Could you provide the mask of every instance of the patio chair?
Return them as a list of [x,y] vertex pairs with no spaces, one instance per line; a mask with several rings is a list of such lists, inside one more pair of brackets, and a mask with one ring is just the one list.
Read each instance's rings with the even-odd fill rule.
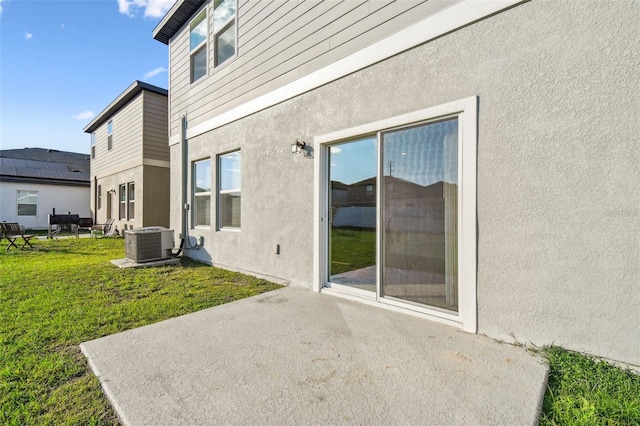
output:
[[[22,227],[16,222],[1,222],[0,227],[2,228],[2,232],[4,236],[9,242],[9,244],[6,248],[8,251],[12,246],[18,249],[23,250],[26,245],[29,245],[30,248],[34,248],[33,247],[29,240],[35,236],[30,234],[25,234]],[[19,238],[23,240],[23,243],[21,247],[16,246],[16,242]]]
[[112,230],[111,229],[113,225],[114,221],[114,219],[108,219],[106,223],[102,224],[96,224],[91,227],[90,237],[94,238],[96,230],[97,231],[101,231],[103,235],[111,235]]

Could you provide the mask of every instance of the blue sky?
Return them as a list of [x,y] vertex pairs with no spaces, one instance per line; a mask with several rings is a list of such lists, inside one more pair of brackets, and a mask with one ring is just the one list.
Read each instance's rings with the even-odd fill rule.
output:
[[82,131],[87,124],[136,79],[164,88],[168,88],[168,47],[152,38],[152,30],[175,0],[79,0],[71,1],[49,0],[0,0],[0,149],[32,147],[49,148],[89,154],[90,136]]

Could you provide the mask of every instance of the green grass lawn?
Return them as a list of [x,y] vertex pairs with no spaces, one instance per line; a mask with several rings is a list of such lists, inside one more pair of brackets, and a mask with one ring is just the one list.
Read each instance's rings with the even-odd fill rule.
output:
[[82,342],[272,290],[281,287],[267,281],[215,268],[185,259],[177,266],[121,270],[110,264],[110,260],[124,258],[124,240],[107,238],[95,239],[78,239],[34,240],[35,250],[4,250],[6,241],[1,245],[0,262],[0,424],[17,425],[48,424],[118,424],[115,415],[79,349]]
[[557,347],[551,347],[542,351],[550,366],[548,385],[543,404],[543,412],[539,420],[541,426],[562,425],[640,425],[640,375],[628,370],[615,367],[605,362]]
[[[117,419],[78,347],[81,342],[159,321],[278,288],[277,284],[183,259],[181,265],[169,267],[119,270],[108,261],[124,257],[124,241],[120,239],[71,239],[34,241],[35,250],[19,250],[0,251],[0,424],[17,425],[46,424],[118,424]],[[549,383],[540,420],[540,425],[640,425],[640,375],[557,347],[542,350],[550,365]],[[337,236],[343,243],[356,236],[346,232]],[[350,265],[359,261],[345,251],[343,257]],[[375,238],[375,233],[367,233],[364,238]]]
[[330,275],[334,275],[350,271],[359,269],[376,264],[376,235],[375,230],[351,228],[332,228],[330,237],[331,255],[331,268]]

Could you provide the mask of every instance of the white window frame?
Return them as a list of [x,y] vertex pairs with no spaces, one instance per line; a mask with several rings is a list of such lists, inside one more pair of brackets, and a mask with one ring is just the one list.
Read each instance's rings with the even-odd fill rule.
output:
[[[216,31],[215,24],[212,23],[213,29],[213,43],[214,49],[212,61],[214,69],[220,68],[233,61],[237,57],[238,47],[238,27],[237,22],[238,8],[238,4],[237,0],[233,0],[235,4],[235,13],[220,25],[220,29]],[[217,45],[217,37],[232,25],[234,25],[234,54],[226,60],[220,64],[217,63]],[[214,19],[215,13],[215,0],[212,3],[213,12],[212,13],[212,20]]]
[[[224,157],[238,153],[240,154],[240,167],[242,170],[242,153],[240,149],[224,153],[218,155],[216,164],[217,168],[217,217],[217,229],[219,230],[240,232],[242,226],[223,226],[221,222],[222,216],[220,210],[222,204],[221,201],[221,196],[226,194],[235,193],[240,193],[240,198],[242,201],[242,182],[240,182],[240,188],[230,188],[232,189],[221,190],[222,185],[221,168],[221,161]],[[240,214],[240,221],[242,224],[242,208]]]
[[127,185],[127,193],[126,197],[127,203],[127,220],[131,221],[135,221],[135,182],[128,182]]
[[113,147],[113,120],[109,120],[107,123],[107,150],[111,150]]
[[92,132],[91,135],[91,158],[93,159],[95,158],[96,150],[96,136],[95,132]]
[[[477,208],[476,204],[477,134],[477,108],[478,98],[474,96],[444,104],[316,137],[313,142],[316,147],[314,181],[314,276],[313,287],[314,291],[323,291],[334,294],[338,293],[325,287],[328,281],[327,270],[328,239],[326,230],[328,205],[328,193],[327,189],[329,146],[336,143],[383,132],[389,129],[450,117],[457,116],[459,125],[458,168],[459,177],[458,250],[459,279],[460,293],[459,309],[458,313],[444,312],[426,307],[422,309],[399,303],[390,303],[379,297],[371,303],[391,309],[408,312],[457,327],[472,333],[477,333],[476,260],[477,247],[476,228]],[[380,214],[378,206],[378,219]]]
[[118,194],[118,208],[119,212],[118,217],[119,220],[126,220],[127,195],[126,192],[127,189],[126,184],[120,184]]
[[[198,12],[197,12],[194,18],[189,22],[189,60],[190,84],[195,84],[201,81],[207,77],[209,73],[209,68],[208,64],[209,56],[209,28],[210,24],[209,19],[209,14],[206,6]],[[190,45],[191,41],[191,33],[193,30],[191,27],[194,21],[200,18],[203,13],[205,15],[203,20],[207,29],[205,39],[192,49]],[[202,50],[205,55],[205,73],[197,79],[194,79],[194,57],[201,52]]]
[[[38,216],[39,204],[39,191],[27,190],[17,190],[16,193],[16,216],[21,217],[36,217]],[[26,192],[31,194],[35,194],[36,198],[36,204],[35,202],[36,209],[35,214],[31,215],[20,214],[20,210],[19,207],[21,203],[19,203],[20,197],[20,193],[22,192]],[[26,205],[34,205],[32,204],[23,204]]]
[[[192,162],[192,183],[191,187],[192,201],[193,208],[191,217],[193,228],[202,228],[209,229],[211,221],[211,191],[199,192],[195,193],[196,181],[196,175],[197,177],[196,169],[197,165],[202,163],[209,162],[209,169],[211,170],[212,165],[211,162],[211,158],[204,158]],[[200,197],[209,197],[210,200],[209,205],[209,225],[205,224],[196,224],[196,198]],[[210,188],[212,184],[211,179],[211,174],[209,177],[209,182]]]

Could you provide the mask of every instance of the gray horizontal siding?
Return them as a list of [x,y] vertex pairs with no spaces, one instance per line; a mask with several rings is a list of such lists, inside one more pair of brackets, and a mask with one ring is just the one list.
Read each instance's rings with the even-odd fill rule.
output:
[[162,96],[154,93],[144,92],[144,158],[159,160],[164,161],[169,161],[168,130],[168,100],[166,96]]
[[91,160],[91,174],[101,176],[111,174],[119,170],[120,166],[136,161],[141,163],[142,159],[142,141],[143,127],[142,123],[143,97],[142,93],[134,99],[112,116],[113,124],[113,149],[107,150],[107,121],[96,130],[96,154],[95,158]]
[[[219,68],[212,70],[213,40],[211,24],[208,49],[209,75],[194,84],[190,84],[189,35],[189,22],[170,40],[171,93],[170,118],[172,135],[177,134],[181,115],[186,111],[190,127],[313,72],[353,53],[457,2],[457,0],[403,0],[394,2],[373,0],[323,1],[240,1],[238,12],[238,57]],[[206,5],[209,17],[212,11],[210,3]]]

